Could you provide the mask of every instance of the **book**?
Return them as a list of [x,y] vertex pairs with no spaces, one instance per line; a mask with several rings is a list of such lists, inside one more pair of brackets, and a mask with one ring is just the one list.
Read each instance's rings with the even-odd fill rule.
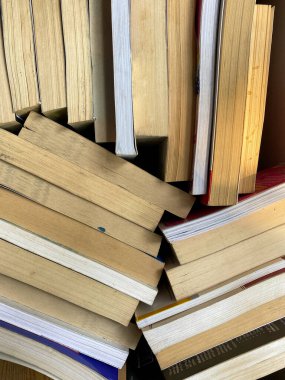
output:
[[[183,191],[160,180],[154,176],[132,164],[114,155],[98,145],[69,130],[58,124],[36,113],[31,112],[25,122],[25,126],[20,133],[21,137],[37,145],[63,157],[94,174],[127,190],[133,194],[160,208],[180,217],[186,217],[194,203],[195,199],[193,196]],[[60,133],[61,139],[57,138]]]
[[0,130],[1,141],[0,146],[1,156],[2,160],[20,168],[76,195],[100,206],[131,221],[151,230],[155,229],[163,214],[163,210],[156,206],[134,195],[122,188],[105,180],[98,176],[58,156],[36,146],[4,130]]
[[11,94],[9,85],[7,69],[6,65],[4,47],[3,43],[3,39],[2,28],[0,28],[0,73],[2,93],[2,99],[0,105],[0,128],[14,129],[21,126],[16,120],[16,116],[14,112],[13,113],[13,108]]
[[90,40],[88,0],[82,0],[74,1],[63,0],[61,3],[61,9],[63,29],[64,44],[66,60],[66,89],[67,99],[68,123],[75,128],[82,128],[89,124],[94,123],[93,106],[92,81],[92,74]]
[[172,365],[225,342],[271,322],[279,319],[284,318],[285,297],[283,296],[245,313],[240,316],[207,331],[185,340],[174,345],[159,352],[156,356],[162,370]]
[[217,41],[221,31],[221,25],[223,17],[223,12],[224,0],[209,1],[205,0],[201,0],[196,3],[198,11],[196,16],[198,25],[197,31],[198,59],[197,79],[198,83],[197,94],[196,122],[195,139],[193,157],[193,169],[192,194],[196,195],[205,194],[207,190],[207,185],[211,137],[213,121],[213,116],[215,101],[214,91],[215,87],[216,71]]
[[[0,248],[1,264],[0,273],[64,299],[88,310],[113,320],[127,327],[138,304],[137,300],[101,283],[79,273],[30,252],[14,245],[4,240],[0,240]],[[21,266],[18,265],[21,261]]]
[[97,280],[144,302],[152,303],[157,293],[157,286],[163,266],[162,262],[140,251],[130,247],[87,226],[53,211],[0,187],[0,198],[3,205],[0,212],[1,238],[43,257]]
[[259,234],[249,239],[244,240],[227,248],[210,255],[206,256],[183,265],[166,268],[166,272],[176,299],[179,300],[207,289],[262,264],[279,257],[283,254],[284,241],[285,223],[281,225]]
[[112,30],[113,61],[114,73],[114,87],[115,109],[116,141],[115,151],[118,156],[123,156],[127,158],[134,158],[137,154],[137,150],[134,129],[134,121],[132,97],[132,71],[131,62],[132,58],[131,51],[130,25],[131,21],[130,12],[130,4],[129,0],[111,0]]
[[[184,0],[180,1],[172,0],[167,1],[167,55],[168,83],[168,131],[166,131],[168,136],[165,149],[166,151],[164,161],[164,180],[168,182],[191,180],[191,175],[195,118],[195,98],[194,83],[196,64],[195,13],[196,0]],[[154,86],[158,86],[156,90],[161,92],[155,98],[161,98],[163,89],[159,85],[154,82]],[[146,104],[146,111],[148,109],[154,113],[158,112],[156,104],[152,103],[155,108],[152,110]],[[167,122],[163,120],[159,114],[157,114],[157,118],[167,126]],[[158,62],[157,68],[162,67]],[[146,129],[146,135],[151,135],[149,134]],[[159,46],[157,40],[155,45]],[[154,102],[150,97],[149,101]],[[148,98],[148,93],[144,97]],[[157,125],[157,120],[153,120]]]
[[160,225],[161,230],[166,238],[170,243],[180,264],[184,264],[227,248],[244,240],[251,238],[272,228],[276,227],[284,222],[284,210],[285,170],[284,165],[278,166],[260,171],[257,176],[256,187],[256,192],[249,196],[241,196],[238,204],[225,208],[214,208],[202,207],[190,214],[186,220],[166,223]]
[[127,358],[129,351],[129,346],[135,347],[141,334],[131,325],[127,327],[121,326],[112,321],[90,312],[35,288],[19,282],[5,276],[0,276],[1,289],[0,296],[0,309],[1,319],[6,322],[47,338],[86,355],[118,368],[123,366]]
[[210,170],[207,196],[204,201],[209,205],[214,206],[232,205],[237,202],[239,177],[243,136],[244,121],[250,48],[250,40],[255,2],[254,0],[244,1],[226,0],[224,5],[221,38],[219,49],[220,49],[218,74],[217,97],[214,125],[214,130],[212,134],[212,150],[210,162]]
[[[269,364],[270,359],[280,354],[282,358],[285,356],[284,350],[285,332],[285,320],[283,318],[251,331],[236,338],[176,364],[164,370],[163,373],[166,380],[205,379],[213,378],[218,379],[233,377],[239,379],[260,377],[268,373],[262,364],[265,360]],[[259,371],[262,367],[262,372]]]
[[0,321],[0,343],[1,351],[7,355],[15,357],[20,360],[29,363],[43,370],[47,373],[51,373],[53,377],[69,380],[73,375],[78,379],[99,379],[103,379],[116,380],[118,375],[118,370],[115,368],[70,349],[50,340],[27,331],[7,323]]
[[60,1],[54,0],[42,3],[40,0],[32,0],[33,25],[38,79],[41,103],[41,111],[47,116],[53,119],[59,119],[66,116],[66,91],[65,68],[65,56],[63,40]]
[[278,258],[232,278],[231,279],[200,293],[187,297],[179,301],[176,301],[170,286],[162,277],[162,279],[159,285],[159,292],[152,306],[140,303],[135,313],[136,318],[136,322],[139,328],[143,328],[183,312],[194,308],[216,298],[224,295],[246,284],[254,281],[259,278],[266,277],[273,273],[283,269],[285,269],[285,262],[284,258]]
[[45,370],[41,371],[38,367],[31,365],[23,361],[19,360],[12,356],[0,353],[0,375],[4,378],[8,379],[12,376],[16,376],[16,378],[24,377],[33,379],[34,380],[50,380],[49,374]]
[[249,67],[246,104],[241,161],[239,187],[239,193],[250,193],[255,191],[255,183],[264,119],[266,102],[267,88],[270,60],[271,46],[273,29],[274,11],[275,8],[269,5],[256,5],[255,7],[252,31],[251,36],[251,43]]
[[13,112],[23,116],[32,110],[38,110],[40,107],[40,101],[38,88],[36,67],[33,35],[32,16],[29,0],[1,0],[1,9],[4,45],[6,64],[12,100]]
[[90,43],[91,47],[92,74],[93,86],[93,104],[95,124],[95,142],[100,143],[113,142],[116,140],[115,131],[115,115],[114,92],[113,60],[112,43],[111,2],[102,0],[89,0]]
[[162,238],[158,235],[109,211],[75,195],[27,172],[5,162],[0,160],[0,181],[3,186],[31,200],[80,222],[116,239],[153,256],[157,256]]
[[156,354],[183,341],[189,340],[193,337],[215,328],[228,322],[233,321],[246,313],[259,307],[260,306],[284,296],[285,273],[285,269],[280,270],[269,275],[246,284],[210,301],[166,319],[144,328],[143,333],[154,354]]

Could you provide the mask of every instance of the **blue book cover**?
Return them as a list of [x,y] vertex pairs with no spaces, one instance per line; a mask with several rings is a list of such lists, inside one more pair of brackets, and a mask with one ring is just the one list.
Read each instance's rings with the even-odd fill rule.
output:
[[111,366],[102,362],[73,350],[60,344],[43,337],[35,334],[8,323],[1,320],[0,323],[0,327],[1,327],[16,333],[50,347],[80,363],[95,371],[109,380],[118,380],[118,369]]

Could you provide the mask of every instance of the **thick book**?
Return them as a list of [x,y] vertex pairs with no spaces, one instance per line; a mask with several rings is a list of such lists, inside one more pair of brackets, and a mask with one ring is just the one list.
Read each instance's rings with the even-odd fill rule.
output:
[[13,129],[21,125],[16,121],[16,116],[14,111],[13,113],[13,108],[10,88],[9,85],[7,69],[6,65],[4,48],[2,27],[0,30],[0,68],[1,88],[1,92],[0,113],[0,128]]
[[61,10],[63,30],[64,44],[66,60],[66,85],[67,101],[68,123],[75,128],[82,128],[89,124],[94,123],[93,106],[92,81],[92,66],[91,61],[90,38],[89,19],[88,0],[79,0],[75,1],[61,0]]
[[166,380],[205,379],[213,378],[218,379],[226,378],[244,379],[249,370],[254,373],[254,367],[258,366],[264,360],[268,361],[280,353],[285,357],[285,319],[283,318],[249,332],[206,351],[200,353],[163,370],[163,374]]
[[[191,179],[195,117],[195,108],[196,104],[194,82],[196,71],[196,59],[195,16],[196,0],[169,0],[167,3],[167,8],[166,12],[167,16],[167,61],[168,83],[168,137],[165,143],[164,172],[164,180],[168,182],[181,181],[187,181]],[[161,98],[163,90],[159,85],[154,83],[160,93],[156,96]],[[154,105],[153,113],[157,112],[157,106]],[[156,117],[160,119],[159,113]]]
[[86,276],[18,247],[4,240],[0,240],[0,250],[1,264],[0,273],[7,276],[30,285],[73,303],[81,307],[110,319],[126,326],[128,325],[138,305],[138,301],[131,297]]
[[248,78],[246,103],[244,127],[239,184],[239,193],[250,193],[255,191],[256,174],[258,165],[265,111],[267,92],[267,86],[269,73],[271,46],[273,29],[274,11],[275,8],[270,5],[255,5],[253,25],[251,35],[251,41],[250,56]]
[[1,11],[3,32],[4,46],[7,70],[11,94],[13,110],[16,114],[23,115],[32,110],[38,110],[40,107],[40,100],[38,88],[36,65],[33,35],[32,14],[29,0],[1,0]]
[[244,120],[246,100],[251,33],[255,2],[254,0],[244,0],[240,1],[230,0],[225,0],[223,12],[222,27],[219,50],[220,49],[218,66],[217,71],[218,73],[215,116],[214,117],[214,130],[212,134],[212,141],[209,178],[208,185],[208,191],[205,201],[208,205],[215,206],[221,206],[232,205],[237,202],[238,194],[239,175],[242,149]]
[[46,149],[72,162],[107,181],[117,185],[133,194],[158,207],[180,217],[186,217],[188,213],[193,205],[195,198],[183,191],[160,180],[147,172],[107,151],[107,150],[58,124],[36,113],[31,113],[25,122],[25,126],[20,133],[20,137],[29,141],[38,146]]
[[60,0],[54,0],[43,2],[40,0],[32,0],[33,24],[34,37],[38,79],[41,103],[41,111],[47,116],[53,119],[58,119],[66,117],[66,90],[65,67],[65,54],[63,40]]
[[216,328],[230,322],[263,305],[285,296],[285,268],[261,278],[257,279],[247,284],[245,284],[223,295],[211,300],[192,309],[185,311],[149,326],[143,329],[143,333],[153,352],[157,354],[162,351],[187,340],[190,340],[208,331],[210,333],[212,329]]
[[163,267],[163,263],[157,259],[122,243],[94,229],[53,211],[3,188],[0,188],[0,197],[2,205],[0,213],[0,223],[1,227],[0,238],[8,241],[27,250],[85,275],[144,302],[152,303],[157,293],[157,287]]
[[160,225],[161,230],[166,238],[170,243],[180,264],[184,264],[227,248],[242,241],[253,237],[257,235],[280,225],[285,222],[284,216],[285,216],[284,210],[285,204],[284,200],[285,190],[285,169],[284,165],[274,167],[260,171],[257,175],[255,193],[247,196],[240,196],[238,204],[227,208],[210,208],[205,206],[190,213],[186,220],[181,221],[177,220]]
[[118,380],[118,369],[70,349],[53,341],[40,336],[0,320],[0,343],[1,351],[8,355],[12,355],[31,364],[36,364],[40,368],[51,373],[55,376],[66,380],[76,376],[77,379],[87,380],[88,379],[98,379]]

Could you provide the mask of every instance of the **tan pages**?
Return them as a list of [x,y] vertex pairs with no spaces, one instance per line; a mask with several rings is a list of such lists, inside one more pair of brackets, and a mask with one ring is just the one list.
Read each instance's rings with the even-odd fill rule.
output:
[[32,18],[30,4],[30,0],[1,0],[1,7],[5,55],[13,108],[13,111],[20,115],[28,113],[31,110],[39,109],[40,100],[39,96],[37,78],[35,57],[33,35]]
[[67,109],[68,107],[68,123],[75,128],[80,128],[85,126],[94,122],[93,117],[92,88],[92,75],[89,25],[88,0],[61,0],[61,6],[66,63]]
[[[187,181],[191,179],[191,174],[193,151],[193,145],[195,122],[195,95],[194,86],[196,71],[196,59],[197,55],[196,48],[195,23],[195,0],[169,0],[167,4],[167,29],[168,45],[167,49],[168,57],[168,111],[169,115],[168,138],[166,144],[166,155],[164,163],[164,178],[166,182],[183,181]],[[166,120],[162,121],[167,125]],[[159,91],[160,87],[159,87],[155,90]],[[149,36],[146,32],[145,37]],[[157,96],[161,97],[162,93]],[[157,112],[155,108],[153,112]]]
[[95,123],[95,139],[96,143],[115,142],[115,116],[114,93],[113,63],[112,40],[111,9],[111,2],[104,0],[89,0],[90,41],[91,47],[92,72],[93,86],[93,103]]
[[247,94],[245,115],[243,144],[241,160],[239,189],[239,193],[250,193],[255,191],[255,182],[259,157],[265,110],[270,60],[274,13],[275,8],[269,5],[256,5],[254,15],[254,19],[251,37],[251,45],[249,66]]
[[63,41],[62,24],[61,17],[60,0],[52,0],[46,1],[36,0],[32,0],[32,6],[34,26],[34,35],[37,65],[37,69],[41,102],[41,111],[47,116],[53,119],[63,118],[66,114],[66,91],[65,68],[65,55]]

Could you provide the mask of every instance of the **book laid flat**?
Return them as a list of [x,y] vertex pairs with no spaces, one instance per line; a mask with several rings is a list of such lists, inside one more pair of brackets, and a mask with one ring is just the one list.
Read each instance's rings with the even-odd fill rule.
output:
[[244,127],[243,145],[242,149],[239,188],[239,193],[250,193],[255,191],[255,182],[261,141],[264,119],[266,102],[268,78],[269,72],[271,46],[273,29],[274,11],[275,8],[269,5],[255,5],[253,25],[251,37],[251,43],[249,67],[245,116]]
[[150,325],[183,312],[194,308],[216,298],[221,296],[258,279],[268,276],[275,272],[285,269],[285,258],[279,258],[264,264],[233,278],[207,290],[186,298],[180,301],[176,301],[170,287],[166,282],[161,280],[158,294],[152,306],[140,303],[135,314],[136,318],[136,322],[139,328],[143,328]]
[[210,166],[210,176],[206,201],[210,206],[234,205],[237,201],[240,165],[243,137],[243,132],[247,86],[250,46],[250,40],[255,2],[254,0],[246,1],[226,0],[224,6],[221,38],[220,45],[219,70],[219,74],[217,92],[217,101],[215,114],[214,129],[212,139],[212,150]]
[[[168,368],[163,371],[164,376],[166,380],[205,379],[213,378],[217,379],[234,378],[236,379],[255,378],[271,373],[266,368],[270,359],[280,355],[285,359],[285,320],[283,318],[242,335],[213,348],[191,357]],[[276,370],[282,367],[282,359],[280,365]],[[262,364],[266,361],[266,365]]]
[[138,304],[137,300],[116,290],[79,273],[46,259],[14,245],[4,240],[0,240],[0,246],[1,266],[0,273],[4,275],[25,283],[64,299],[86,309],[103,316],[109,318],[126,326],[128,325]]
[[224,324],[258,307],[285,295],[285,269],[272,273],[268,277],[258,279],[233,290],[226,294],[194,308],[180,313],[174,316],[144,328],[143,332],[152,350],[155,354],[167,348]]
[[155,229],[163,213],[162,209],[130,193],[126,190],[108,182],[100,177],[58,156],[36,146],[4,130],[0,130],[1,136],[0,148],[2,160],[20,168],[76,195],[80,197],[105,208],[114,213],[151,230]]
[[1,0],[1,9],[4,44],[6,62],[12,101],[13,111],[19,115],[28,113],[31,110],[39,109],[39,105],[40,101],[38,88],[33,36],[32,18],[30,4],[30,0]]
[[219,26],[222,20],[224,0],[201,0],[197,2],[197,7],[200,7],[200,13],[197,15],[199,24],[198,33],[198,48],[199,52],[198,57],[199,60],[197,77],[199,85],[197,91],[196,125],[193,161],[193,172],[192,195],[205,194],[207,190],[207,183],[211,137],[213,119],[215,79],[216,75],[216,62],[217,40],[220,33]]
[[172,365],[225,342],[271,322],[284,317],[285,297],[276,298],[276,299],[245,313],[240,316],[207,331],[185,340],[161,351],[156,356],[161,368],[164,369]]
[[185,221],[170,222],[165,224],[160,225],[162,232],[171,245],[180,264],[183,264],[214,253],[257,235],[278,226],[284,222],[285,171],[284,164],[258,172],[256,183],[256,192],[249,196],[240,197],[240,201],[236,205],[226,208],[213,208],[203,207],[195,212],[191,213]]
[[78,1],[62,0],[61,5],[64,43],[66,60],[66,87],[68,115],[68,123],[76,128],[80,128],[94,122],[93,115],[92,86],[92,71],[91,62],[90,39],[89,23],[88,0],[76,0]]
[[10,379],[9,375],[17,378],[24,377],[29,378],[33,380],[50,380],[50,376],[49,378],[47,373],[44,371],[41,372],[36,366],[30,366],[26,363],[22,361],[8,355],[0,353],[0,375],[4,378]]
[[93,86],[93,104],[95,123],[95,139],[96,143],[115,142],[115,115],[114,92],[113,63],[112,40],[111,7],[111,2],[103,0],[89,0],[90,43],[91,47],[92,72]]
[[113,59],[114,73],[114,89],[115,111],[116,139],[116,146],[115,150],[117,155],[132,158],[137,155],[137,150],[134,131],[134,120],[132,98],[132,70],[131,63],[132,59],[131,50],[130,25],[130,4],[129,0],[111,0],[112,30]]
[[93,203],[72,194],[27,172],[5,162],[0,160],[0,181],[1,185],[50,209],[58,212],[80,222],[133,247],[156,257],[160,248],[161,238],[160,236],[105,209],[96,205]]
[[[114,155],[98,145],[92,142],[54,122],[36,113],[31,112],[26,120],[25,125],[21,132],[20,137],[24,138],[37,145],[65,158],[83,168],[110,182],[111,182],[127,190],[133,194],[160,208],[180,217],[186,217],[194,202],[195,198],[189,194],[174,187],[169,185],[134,165]],[[30,130],[34,133],[30,133],[26,129]],[[60,133],[61,139],[57,138]]]
[[207,289],[255,267],[263,264],[269,261],[279,257],[284,254],[285,230],[285,224],[278,226],[251,238],[219,251],[214,254],[206,256],[194,261],[166,270],[167,276],[171,284],[171,286],[177,300],[179,300]]
[[118,370],[113,367],[63,346],[43,337],[37,335],[7,323],[0,321],[0,351],[9,356],[26,363],[28,366],[37,367],[40,371],[50,375],[53,378],[67,380],[76,376],[76,379],[83,380],[102,380],[106,379],[111,380],[117,380]]
[[84,354],[94,358],[118,368],[122,367],[126,360],[129,352],[129,347],[135,348],[140,337],[140,332],[132,325],[125,327],[105,318],[90,312],[75,305],[32,287],[5,276],[0,275],[1,290],[0,297],[0,310],[1,320],[19,327],[57,342]]
[[[195,104],[194,83],[196,64],[195,15],[195,0],[184,0],[180,1],[172,0],[167,0],[167,53],[168,83],[168,132],[166,131],[168,138],[166,144],[166,156],[164,160],[164,180],[168,182],[191,180],[191,172],[193,152],[193,146],[195,119]],[[146,105],[146,109],[156,113],[158,119],[167,126],[167,121],[162,119],[158,112],[156,104],[152,103],[153,110]],[[154,82],[154,85],[159,93],[156,97],[161,99],[163,90],[160,86]],[[157,66],[157,70],[160,70],[161,66]],[[143,95],[148,99],[148,94]],[[148,102],[154,102],[150,98]],[[146,39],[147,34],[143,37]],[[162,112],[166,113],[167,109]]]
[[0,198],[3,205],[0,212],[1,238],[30,251],[88,276],[125,293],[144,302],[152,303],[157,292],[157,286],[164,264],[157,259],[107,236],[102,233],[63,215],[55,212],[5,189],[0,189]]
[[38,78],[41,103],[41,111],[47,116],[53,119],[64,117],[66,114],[66,92],[65,69],[65,56],[63,40],[60,1],[56,0],[45,2],[38,0],[33,0],[32,4],[34,35]]
[[9,85],[8,76],[6,65],[4,47],[3,42],[2,27],[0,30],[0,70],[1,86],[1,90],[2,96],[1,94],[0,111],[0,128],[13,128],[21,126],[16,120],[15,112],[13,112],[13,108],[10,89]]

